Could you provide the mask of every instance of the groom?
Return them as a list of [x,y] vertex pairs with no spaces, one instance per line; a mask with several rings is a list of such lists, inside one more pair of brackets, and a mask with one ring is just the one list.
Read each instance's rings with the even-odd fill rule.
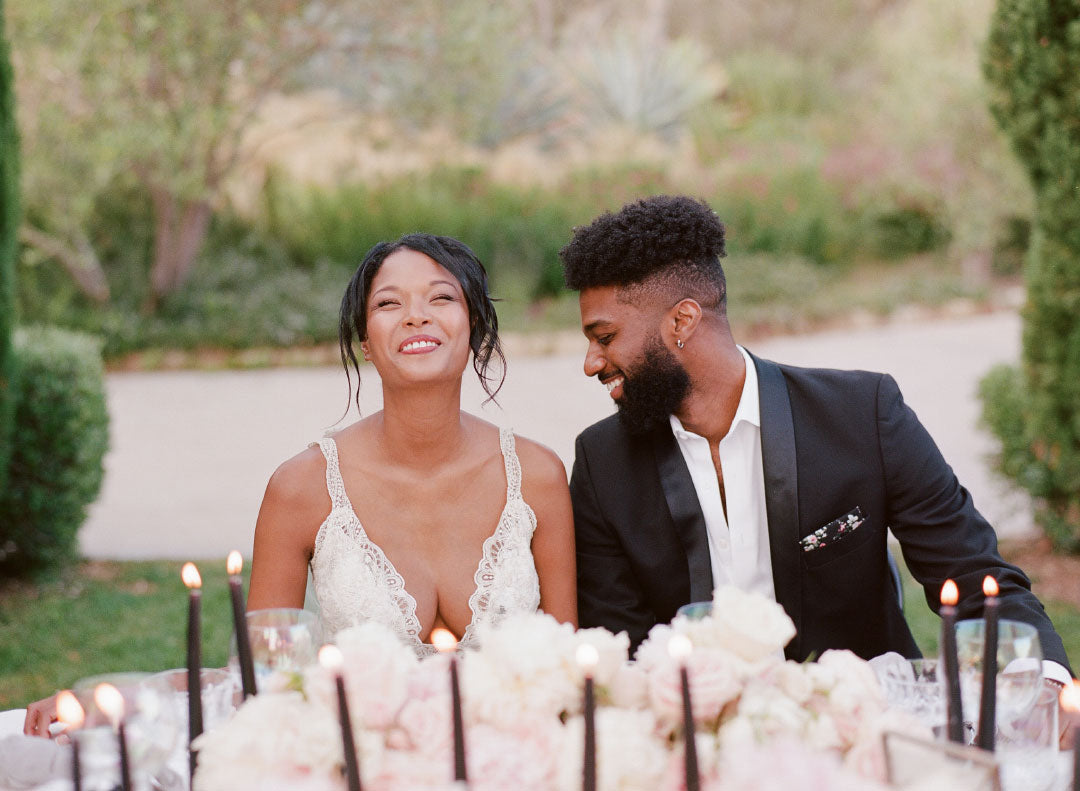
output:
[[628,632],[635,650],[654,624],[669,622],[682,604],[710,599],[715,586],[728,584],[776,599],[794,621],[798,633],[786,649],[787,658],[801,660],[831,648],[847,648],[866,659],[892,650],[912,658],[920,655],[902,613],[886,550],[887,529],[897,537],[908,565],[936,611],[943,580],[953,578],[960,586],[959,619],[982,615],[982,578],[992,574],[1000,587],[1000,616],[1036,625],[1043,645],[1049,675],[1068,681],[1064,648],[1024,574],[999,556],[995,536],[888,374],[797,368],[759,359],[734,342],[726,315],[724,226],[706,204],[686,197],[659,196],[632,203],[577,230],[561,253],[567,285],[580,293],[581,324],[589,345],[583,370],[607,386],[618,413],[589,427],[577,439],[571,485],[576,531],[580,625]]

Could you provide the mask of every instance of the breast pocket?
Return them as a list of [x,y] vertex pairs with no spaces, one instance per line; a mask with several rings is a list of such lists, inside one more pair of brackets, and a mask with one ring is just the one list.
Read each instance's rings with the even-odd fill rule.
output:
[[809,568],[817,568],[847,555],[857,550],[871,539],[873,532],[866,523],[866,518],[861,508],[857,507],[822,526],[800,539],[799,546],[805,566]]

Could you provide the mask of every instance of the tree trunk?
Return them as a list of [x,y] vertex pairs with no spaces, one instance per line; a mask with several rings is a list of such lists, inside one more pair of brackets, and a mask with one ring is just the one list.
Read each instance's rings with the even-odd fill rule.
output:
[[110,290],[104,272],[89,240],[82,236],[71,242],[25,224],[19,228],[19,241],[59,261],[66,269],[82,293],[98,304],[107,303],[110,297]]
[[152,187],[151,191],[154,217],[154,253],[151,271],[150,288],[144,308],[144,312],[153,313],[162,298],[176,291],[189,277],[196,258],[206,238],[211,217],[211,207],[206,200],[183,200],[163,187]]

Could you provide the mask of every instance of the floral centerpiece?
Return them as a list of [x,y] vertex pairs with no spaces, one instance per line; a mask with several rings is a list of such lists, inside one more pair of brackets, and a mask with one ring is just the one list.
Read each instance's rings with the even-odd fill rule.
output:
[[[459,656],[471,788],[479,790],[568,791],[581,788],[583,751],[582,689],[585,675],[574,658],[581,643],[591,643],[600,658],[592,673],[597,696],[596,747],[598,786],[602,791],[677,789],[683,788],[682,701],[678,663],[668,655],[667,643],[675,633],[686,634],[694,648],[687,662],[693,693],[692,714],[703,789],[876,789],[884,786],[883,729],[931,736],[920,723],[888,708],[869,664],[848,651],[827,651],[814,663],[785,662],[781,651],[796,630],[778,603],[725,586],[716,591],[711,614],[697,621],[679,617],[670,625],[655,626],[631,663],[628,658],[629,638],[599,629],[576,630],[541,613],[513,617],[480,632],[481,649]],[[366,789],[450,789],[452,762],[451,706],[445,654],[420,660],[387,629],[374,623],[339,632],[335,640],[345,659],[344,678],[364,784]],[[307,668],[292,686],[250,698],[229,721],[200,737],[195,791],[236,791],[240,789],[343,789],[343,760],[333,678],[318,665]]]

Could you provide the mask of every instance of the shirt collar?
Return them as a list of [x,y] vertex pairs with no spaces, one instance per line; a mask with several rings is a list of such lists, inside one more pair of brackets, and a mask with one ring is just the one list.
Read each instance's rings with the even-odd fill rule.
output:
[[[745,378],[737,409],[732,421],[728,434],[732,432],[740,422],[747,422],[760,429],[760,406],[758,388],[758,379],[755,365],[748,352],[741,346],[737,346],[745,361]],[[671,427],[676,436],[698,436],[683,428],[680,420],[673,413],[669,418]]]

